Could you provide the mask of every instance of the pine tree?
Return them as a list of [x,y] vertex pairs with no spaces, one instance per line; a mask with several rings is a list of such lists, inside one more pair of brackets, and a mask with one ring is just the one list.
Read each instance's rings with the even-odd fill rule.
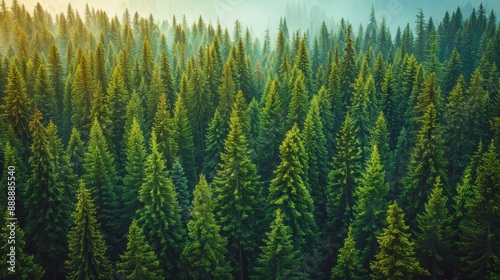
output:
[[84,144],[80,137],[80,133],[77,129],[73,127],[71,133],[68,144],[67,153],[69,157],[69,161],[72,163],[74,172],[78,177],[82,176],[84,172],[83,165],[82,165],[84,157]]
[[224,151],[221,155],[221,163],[213,182],[215,189],[215,210],[222,228],[222,233],[223,237],[227,237],[230,254],[236,262],[236,275],[238,279],[244,279],[249,271],[246,263],[252,263],[252,252],[256,249],[256,245],[260,230],[259,223],[263,218],[262,209],[263,205],[261,185],[255,164],[250,160],[250,152],[248,145],[237,110],[233,110],[229,126],[229,130],[227,138],[224,144]]
[[[2,264],[1,266],[0,277],[3,279],[34,279],[38,280],[42,278],[45,272],[43,268],[34,261],[34,256],[26,252],[25,251],[25,246],[24,233],[18,221],[14,222],[8,219],[12,217],[6,211],[3,218],[3,225],[0,231],[0,236],[4,242],[0,249],[2,255],[1,260]],[[9,264],[10,258],[7,254],[11,254],[11,247],[15,247],[15,262],[14,271],[10,270],[12,266]],[[14,231],[15,232],[14,239],[11,238],[12,226],[13,224],[15,228]],[[11,243],[12,239],[16,243]]]
[[347,30],[347,33],[345,38],[344,55],[341,62],[340,72],[340,76],[342,80],[340,82],[340,88],[345,95],[345,99],[346,103],[344,103],[348,105],[351,103],[348,103],[350,99],[351,95],[349,94],[351,85],[355,80],[357,71],[356,62],[355,51],[353,46],[352,35],[352,27],[349,23]]
[[324,198],[325,188],[327,181],[328,171],[327,166],[328,156],[322,120],[320,114],[319,101],[321,97],[315,96],[311,102],[302,133],[304,147],[308,160],[308,181],[310,188],[310,194],[313,199],[315,208],[314,212],[316,219],[318,225],[322,225],[325,221],[326,206],[326,202]]
[[25,206],[29,206],[26,217],[26,234],[30,250],[35,253],[36,262],[40,262],[46,271],[55,275],[59,273],[67,251],[65,250],[66,246],[65,238],[69,228],[69,218],[71,206],[70,199],[66,194],[62,182],[58,182],[48,145],[47,140],[46,130],[41,123],[43,117],[39,111],[35,110],[30,126],[33,140],[29,162],[32,170],[24,195],[26,198]]
[[285,216],[278,207],[275,213],[275,218],[270,227],[270,231],[266,233],[267,237],[264,241],[266,245],[261,247],[262,252],[257,261],[257,266],[255,269],[257,274],[252,277],[252,279],[302,279],[307,276],[300,270],[298,265],[302,260],[299,251],[295,249],[292,239],[292,235],[289,230],[289,228],[284,221]]
[[348,280],[365,279],[362,277],[366,274],[366,270],[362,267],[362,263],[359,256],[360,252],[356,247],[355,239],[352,236],[352,229],[350,225],[349,227],[346,239],[345,238],[343,247],[339,250],[337,265],[332,269],[331,275],[331,279],[344,279]]
[[192,194],[188,189],[188,182],[184,172],[184,169],[178,157],[175,157],[171,172],[171,178],[178,195],[182,218],[186,224],[189,219],[189,212],[191,208],[190,206]]
[[41,64],[36,72],[34,87],[34,101],[35,105],[47,119],[56,119],[58,115],[56,110],[56,106],[55,91],[50,82],[49,77],[47,70],[43,64]]
[[305,79],[302,73],[299,73],[295,81],[293,89],[291,93],[291,97],[290,102],[288,109],[288,113],[286,121],[288,128],[291,128],[296,122],[301,128],[303,125],[303,123],[307,114],[308,108],[308,92],[306,89]]
[[493,140],[482,156],[477,168],[477,175],[473,187],[475,199],[471,200],[469,205],[465,205],[465,211],[463,219],[460,224],[460,239],[459,244],[462,251],[461,261],[466,265],[465,272],[472,277],[480,279],[494,279],[499,277],[499,266],[498,259],[500,255],[499,238],[500,229],[498,223],[500,216],[497,210],[499,206],[500,174],[500,157],[495,146]]
[[24,79],[23,78],[15,63],[11,63],[8,80],[3,99],[3,103],[0,108],[3,110],[2,114],[6,127],[12,127],[16,136],[23,145],[24,148],[28,148],[31,138],[29,124],[31,117],[31,100],[28,96]]
[[126,120],[126,108],[130,98],[130,96],[126,88],[124,79],[123,70],[117,65],[114,69],[107,87],[106,103],[110,113],[110,117],[112,121],[109,128],[110,134],[114,137],[111,139],[116,147],[117,158],[123,158],[123,150],[119,148],[123,147],[122,142],[124,140],[123,136],[125,132],[124,128]]
[[333,159],[333,168],[329,174],[326,188],[328,233],[340,239],[344,239],[347,233],[347,226],[351,223],[353,216],[354,194],[361,178],[361,150],[356,135],[356,131],[353,124],[348,112],[341,131],[337,138],[337,153]]
[[295,62],[294,67],[296,67],[302,74],[306,91],[306,97],[313,92],[312,74],[311,61],[309,55],[307,47],[306,38],[302,37],[299,43],[299,46],[297,54],[295,58]]
[[216,171],[220,162],[220,155],[223,150],[224,140],[226,137],[227,131],[226,124],[219,111],[217,108],[209,125],[205,139],[206,142],[205,147],[205,155],[203,167],[203,171],[207,176],[209,181],[213,180],[216,174]]
[[370,133],[369,146],[371,147],[375,145],[377,146],[380,157],[380,162],[388,174],[391,174],[393,170],[392,161],[392,154],[389,143],[390,143],[390,136],[385,118],[383,112],[380,112],[372,128]]
[[73,125],[81,132],[84,139],[88,139],[89,133],[88,129],[91,125],[93,119],[90,118],[90,112],[92,108],[92,97],[96,87],[91,72],[90,66],[85,55],[82,54],[79,61],[74,77],[71,101],[73,114],[71,118]]
[[194,144],[192,128],[191,128],[182,96],[178,94],[177,99],[175,104],[173,121],[174,133],[174,140],[178,148],[177,153],[182,165],[185,169],[186,174],[190,186],[194,186],[194,181],[196,169],[194,158]]
[[224,120],[229,120],[230,115],[231,111],[231,107],[234,102],[234,98],[236,93],[235,88],[236,88],[235,83],[233,77],[231,66],[229,62],[226,62],[223,67],[221,81],[221,83],[218,90],[219,94],[218,107],[220,113]]
[[353,237],[356,243],[361,250],[360,259],[364,267],[368,268],[369,264],[378,248],[376,237],[381,233],[382,229],[385,225],[385,212],[388,206],[386,199],[389,192],[389,186],[385,180],[385,170],[381,164],[377,146],[373,146],[371,156],[366,164],[360,184],[355,193],[357,200],[354,209],[354,220],[352,224],[353,230]]
[[161,280],[163,272],[159,267],[159,262],[155,253],[145,239],[144,234],[138,225],[136,220],[132,220],[129,228],[128,237],[127,250],[120,256],[120,260],[117,264],[117,273],[127,279],[142,279]]
[[181,222],[180,209],[176,190],[165,168],[165,162],[159,150],[154,133],[152,133],[151,144],[151,153],[147,158],[145,172],[146,176],[139,192],[139,199],[142,206],[137,213],[138,217],[138,222],[146,235],[146,239],[156,253],[160,262],[160,266],[164,271],[168,277],[172,277],[178,273],[178,268],[177,264],[183,245],[183,238],[185,233]]
[[69,256],[65,263],[68,279],[109,279],[113,276],[111,274],[112,267],[106,257],[107,246],[104,241],[103,236],[100,231],[100,225],[96,218],[96,208],[91,198],[91,192],[86,188],[82,180],[80,186],[77,192],[77,201],[76,208],[72,215],[73,219],[73,225],[68,235]]
[[160,152],[161,152],[163,157],[166,161],[167,168],[170,168],[173,164],[174,159],[176,155],[178,148],[177,144],[174,140],[174,124],[170,114],[170,111],[168,107],[168,101],[166,95],[162,94],[159,99],[158,105],[154,119],[153,126]]
[[83,178],[85,183],[89,188],[96,206],[97,215],[97,219],[101,225],[104,237],[108,244],[115,245],[117,241],[116,228],[116,223],[118,204],[117,196],[120,194],[115,191],[116,177],[116,172],[113,158],[108,148],[107,142],[104,136],[99,122],[95,118],[90,133],[90,138],[85,155],[83,164],[85,171]]
[[140,207],[139,198],[138,200],[139,189],[143,182],[145,175],[144,164],[146,157],[146,151],[144,143],[144,137],[140,127],[138,121],[134,118],[127,140],[127,147],[125,151],[126,159],[125,168],[126,174],[123,180],[123,192],[122,199],[123,203],[122,226],[130,224],[132,220],[136,217],[136,212]]
[[313,201],[310,195],[310,191],[307,185],[307,177],[305,176],[307,164],[307,154],[305,154],[299,129],[295,123],[292,129],[288,131],[285,138],[280,146],[280,153],[281,161],[274,173],[274,178],[270,181],[268,199],[270,206],[270,212],[274,212],[279,207],[285,216],[284,223],[290,227],[294,246],[306,254],[311,254],[311,246],[317,231],[317,226],[313,216],[314,208]]
[[259,133],[257,141],[257,151],[260,151],[257,155],[257,160],[263,182],[268,182],[272,176],[272,172],[279,163],[279,146],[283,136],[284,136],[284,127],[282,119],[283,115],[282,104],[279,97],[278,88],[278,80],[274,79],[265,100],[265,104],[261,111]]
[[416,238],[415,243],[417,254],[422,260],[422,266],[428,270],[432,276],[436,277],[445,275],[449,275],[453,259],[450,253],[451,249],[450,240],[452,236],[451,225],[451,221],[447,207],[447,198],[443,193],[441,186],[440,179],[436,177],[436,183],[429,197],[428,201],[425,205],[425,209],[423,213],[417,215],[418,232],[416,234]]
[[[430,103],[422,119],[422,127],[419,132],[416,146],[413,150],[408,168],[408,174],[403,180],[403,184],[405,188],[402,195],[402,199],[410,225],[415,229],[416,215],[424,210],[424,205],[435,183],[436,178],[439,176],[446,190],[447,182],[446,169],[447,161],[444,156],[444,152],[440,130],[441,129],[437,119],[436,110],[433,103]],[[444,191],[447,195],[451,194]]]
[[419,262],[415,257],[414,244],[410,239],[410,234],[407,232],[409,227],[405,225],[404,216],[403,212],[395,201],[389,208],[387,215],[387,227],[383,229],[383,233],[377,238],[380,248],[375,260],[371,262],[370,267],[372,271],[372,279],[385,279],[389,280],[404,279],[411,279],[416,276],[420,275],[427,276],[429,275],[428,271],[424,269],[420,266]]
[[191,219],[188,224],[189,236],[190,238],[185,247],[181,257],[183,261],[183,267],[190,279],[227,279],[231,278],[231,267],[226,259],[227,253],[227,239],[220,236],[220,227],[215,220],[214,209],[214,205],[212,201],[212,191],[205,178],[204,175],[200,175],[200,182],[195,186],[194,194],[193,207],[191,211]]
[[[54,94],[56,103],[55,112],[60,116],[63,110],[64,83],[64,71],[58,46],[56,44],[52,44],[49,49],[47,58],[49,74],[50,81],[51,85],[54,90]],[[58,126],[62,125],[58,122]]]

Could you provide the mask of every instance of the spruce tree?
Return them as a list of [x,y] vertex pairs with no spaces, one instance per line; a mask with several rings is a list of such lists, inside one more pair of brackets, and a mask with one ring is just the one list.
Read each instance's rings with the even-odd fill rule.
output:
[[139,195],[139,189],[143,182],[145,175],[144,166],[145,168],[146,151],[144,143],[144,137],[140,127],[138,121],[134,118],[127,140],[127,148],[125,151],[126,160],[125,167],[126,174],[123,180],[123,193],[122,197],[123,205],[122,209],[123,213],[121,218],[123,219],[121,226],[128,225],[136,216],[136,212],[140,207],[138,195]]
[[[3,279],[33,279],[40,280],[44,275],[45,271],[40,265],[36,263],[32,254],[25,252],[25,246],[24,233],[18,221],[14,222],[8,219],[11,218],[8,212],[5,212],[3,219],[3,225],[0,231],[0,236],[4,242],[0,249],[2,255],[0,269],[1,267],[0,276]],[[10,258],[7,254],[11,254],[11,247],[15,247],[15,265],[12,271],[12,266],[9,264]],[[15,232],[14,239],[10,238],[12,230],[12,223],[15,227],[14,232]],[[15,243],[8,242],[15,239]]]
[[[446,190],[447,184],[446,167],[447,161],[444,156],[444,152],[439,124],[437,118],[437,113],[433,103],[430,103],[422,119],[422,127],[419,132],[417,142],[410,159],[407,176],[403,180],[404,188],[401,199],[405,208],[406,213],[412,229],[415,229],[416,223],[416,215],[424,210],[424,205],[439,175]],[[448,196],[452,193],[444,191]]]
[[94,200],[97,213],[97,219],[101,225],[103,234],[108,244],[115,245],[118,237],[116,233],[118,201],[117,197],[120,194],[115,191],[116,185],[116,172],[113,158],[108,148],[107,142],[104,136],[99,122],[95,118],[90,133],[90,138],[85,155],[83,164],[85,171],[83,178],[86,185],[88,186]]
[[221,155],[221,163],[213,182],[215,189],[215,210],[222,228],[222,236],[228,238],[228,245],[230,253],[236,263],[236,278],[241,279],[245,278],[248,272],[248,267],[247,263],[252,263],[252,254],[256,248],[257,240],[260,234],[260,222],[263,218],[263,214],[262,210],[263,204],[261,185],[255,164],[250,160],[250,151],[248,148],[248,144],[237,110],[233,110],[229,126],[229,132],[226,140],[224,144],[224,151]]
[[41,64],[36,72],[34,87],[34,101],[35,105],[41,112],[45,116],[47,120],[52,119],[57,119],[58,115],[56,110],[56,106],[55,91],[50,82],[49,77],[47,70],[43,64]]
[[117,273],[127,279],[145,279],[158,280],[165,279],[162,277],[163,272],[159,267],[159,262],[155,253],[145,239],[144,234],[135,219],[131,223],[129,228],[128,237],[127,250],[120,256],[120,260],[117,264]]
[[371,277],[374,279],[400,280],[409,279],[419,275],[425,276],[429,275],[428,271],[422,268],[415,256],[414,245],[410,238],[410,234],[407,232],[409,227],[405,225],[404,216],[403,212],[395,201],[389,208],[387,215],[387,227],[383,229],[383,233],[377,238],[380,248],[375,260],[371,262],[370,267],[372,271]]
[[220,155],[223,150],[224,139],[226,138],[227,131],[226,124],[219,111],[217,108],[213,117],[208,127],[207,134],[205,138],[206,143],[205,146],[205,156],[203,166],[203,170],[206,175],[207,173],[208,180],[211,181],[215,176],[216,171],[220,162]]
[[77,202],[76,207],[72,215],[73,219],[73,225],[68,235],[69,256],[65,263],[65,267],[67,272],[67,279],[112,279],[111,273],[112,267],[106,256],[107,245],[105,244],[103,236],[100,230],[100,225],[96,218],[96,208],[91,197],[91,192],[86,188],[82,180],[80,186],[77,192]]
[[[54,95],[56,103],[55,111],[58,116],[61,116],[63,109],[64,82],[64,71],[58,46],[56,44],[52,44],[49,49],[47,57],[49,77],[51,85],[54,90]],[[62,125],[58,122],[58,126]]]
[[186,175],[188,179],[190,187],[194,185],[194,181],[196,169],[194,158],[194,142],[192,129],[190,125],[186,109],[181,95],[178,95],[175,105],[174,112],[173,122],[174,132],[174,139],[177,146],[178,147],[177,154],[181,161],[181,164],[185,167]]
[[185,233],[181,222],[180,209],[176,191],[165,167],[165,162],[161,154],[158,149],[155,134],[152,132],[151,145],[151,153],[147,158],[145,170],[146,177],[139,191],[139,200],[142,206],[137,213],[138,217],[138,222],[146,236],[146,239],[156,253],[160,262],[160,266],[164,271],[168,277],[172,277],[178,273],[178,262],[183,244],[183,238]]
[[452,267],[453,256],[451,254],[450,238],[452,238],[451,221],[447,206],[447,198],[443,193],[439,177],[437,178],[435,185],[424,208],[424,212],[417,215],[418,230],[416,233],[415,247],[417,254],[422,260],[422,266],[428,270],[433,277],[450,275],[450,267]]
[[171,178],[175,188],[178,194],[180,209],[181,207],[181,213],[183,221],[186,224],[189,219],[189,212],[191,208],[190,203],[191,205],[191,197],[192,197],[191,193],[188,189],[188,182],[184,172],[184,169],[178,157],[175,157],[171,172]]
[[44,268],[49,273],[56,275],[61,272],[63,262],[67,252],[65,249],[67,245],[65,236],[67,235],[69,227],[69,219],[71,208],[70,199],[65,191],[63,182],[58,182],[48,145],[46,130],[41,123],[43,117],[39,111],[35,110],[30,126],[33,140],[29,161],[31,168],[31,175],[26,188],[24,190],[24,195],[26,198],[25,206],[28,207],[26,217],[26,234],[30,251],[35,252],[35,258]]
[[267,238],[264,241],[266,245],[261,247],[262,253],[257,260],[257,265],[255,269],[256,275],[252,276],[252,279],[296,279],[294,280],[304,279],[305,275],[297,264],[301,263],[302,258],[298,250],[295,249],[292,239],[292,235],[289,230],[289,228],[284,221],[285,217],[279,208],[275,212],[275,218],[270,227],[270,231],[266,233]]
[[226,259],[227,253],[227,239],[220,236],[220,227],[215,220],[214,209],[214,205],[212,201],[212,191],[206,180],[204,175],[202,174],[198,183],[195,188],[194,192],[193,207],[191,211],[191,219],[188,224],[188,231],[189,239],[182,253],[181,257],[183,264],[183,268],[190,279],[227,279],[231,278],[231,267]]
[[285,216],[284,223],[290,227],[294,246],[306,254],[312,254],[311,246],[317,231],[317,226],[313,216],[314,210],[313,200],[310,195],[310,191],[307,185],[305,173],[307,163],[304,159],[307,155],[304,150],[299,129],[296,124],[287,133],[283,142],[280,146],[280,153],[281,161],[274,173],[274,178],[270,181],[268,199],[271,214],[279,207]]
[[385,180],[385,170],[381,164],[377,146],[373,146],[371,156],[366,164],[360,184],[355,193],[357,200],[354,209],[354,220],[352,224],[353,230],[353,238],[361,251],[360,260],[365,267],[369,268],[369,263],[373,258],[378,248],[377,240],[376,238],[380,233],[385,225],[385,212],[388,206],[386,198],[389,192],[389,186]]
[[345,238],[343,247],[339,251],[338,260],[336,266],[332,269],[331,274],[331,279],[361,280],[366,273],[366,270],[362,267],[362,263],[360,259],[360,251],[356,248],[356,244],[355,240],[352,235],[352,229],[350,225],[349,227],[347,237]]
[[153,126],[160,152],[161,152],[163,157],[166,161],[167,168],[170,168],[172,165],[178,149],[177,143],[175,142],[174,133],[174,124],[170,112],[170,108],[168,107],[168,103],[167,96],[163,94],[159,97],[159,101],[157,105],[156,113],[154,117]]
[[463,219],[460,224],[460,239],[459,243],[462,253],[461,259],[463,263],[467,265],[464,269],[466,273],[472,277],[480,279],[493,279],[498,278],[500,269],[498,261],[500,255],[499,238],[500,229],[498,223],[500,216],[497,210],[499,206],[500,174],[500,156],[493,141],[492,141],[482,156],[477,167],[477,174],[473,187],[475,198],[470,200],[465,206],[465,211]]
[[7,127],[12,127],[15,133],[15,135],[23,145],[24,148],[28,148],[31,138],[29,124],[31,117],[31,100],[28,96],[24,79],[15,63],[11,63],[10,69],[3,99],[3,103],[0,108],[3,109],[2,116]]
[[279,146],[285,133],[282,119],[283,117],[283,110],[278,91],[278,80],[274,79],[265,100],[265,104],[261,111],[259,133],[257,141],[257,149],[259,152],[257,155],[257,160],[263,182],[268,182],[272,176],[272,172],[279,163]]
[[91,69],[87,58],[83,53],[79,59],[79,63],[75,72],[71,98],[72,112],[71,120],[73,125],[80,130],[84,139],[89,139],[89,129],[91,126],[93,120],[90,116],[90,112],[92,108],[92,96],[96,89],[94,80],[91,73]]
[[308,93],[306,89],[305,79],[302,73],[299,73],[295,81],[293,89],[291,93],[291,97],[290,102],[288,109],[288,113],[286,121],[288,130],[296,123],[302,127],[308,110]]
[[[392,163],[392,152],[389,144],[390,142],[390,135],[388,129],[387,123],[384,116],[383,112],[380,112],[370,132],[369,146],[371,147],[375,145],[377,146],[380,157],[380,162],[388,174],[392,173],[393,168]],[[368,148],[367,151],[371,151]]]
[[67,152],[69,159],[73,166],[74,173],[78,176],[82,176],[84,172],[83,166],[82,164],[85,152],[84,148],[84,144],[81,138],[80,133],[77,129],[73,127],[71,133],[67,147]]
[[356,137],[356,132],[353,121],[347,112],[342,129],[337,138],[337,152],[333,159],[333,168],[328,176],[328,183],[326,188],[327,210],[327,222],[328,234],[332,234],[338,239],[343,240],[347,233],[347,226],[351,223],[353,216],[354,194],[359,185],[361,177],[361,151],[358,139]]

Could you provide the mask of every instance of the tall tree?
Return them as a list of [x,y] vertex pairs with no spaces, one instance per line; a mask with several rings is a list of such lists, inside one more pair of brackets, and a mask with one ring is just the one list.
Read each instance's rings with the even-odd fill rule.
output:
[[157,105],[156,113],[154,117],[153,126],[160,152],[161,152],[163,157],[166,161],[167,168],[170,168],[173,164],[178,148],[176,141],[175,143],[174,132],[175,134],[173,120],[170,113],[170,109],[168,105],[167,95],[162,94],[159,98],[159,101]]
[[226,258],[227,254],[227,239],[220,236],[221,227],[216,223],[214,212],[214,205],[212,201],[212,191],[206,180],[204,175],[200,175],[200,179],[194,190],[194,194],[193,207],[191,211],[191,219],[188,224],[188,233],[190,238],[187,243],[182,253],[183,267],[190,279],[227,279],[231,278],[231,268],[229,263]]
[[83,164],[83,160],[85,155],[84,143],[81,139],[80,133],[77,129],[73,127],[71,133],[67,146],[67,152],[69,159],[73,166],[74,173],[78,176],[82,176],[84,172]]
[[356,247],[356,242],[352,235],[352,229],[349,225],[347,236],[344,241],[343,247],[339,251],[338,260],[336,266],[332,270],[331,275],[331,279],[342,279],[351,280],[364,279],[364,275],[366,274],[366,270],[362,267],[362,263],[359,256],[360,252]]
[[359,185],[361,177],[361,150],[359,142],[356,136],[356,132],[353,121],[347,112],[341,131],[337,138],[337,152],[333,159],[333,168],[328,176],[328,183],[326,188],[327,208],[328,233],[333,235],[338,239],[343,240],[347,233],[347,226],[351,223],[353,216],[354,194]]
[[183,167],[178,157],[175,157],[171,172],[171,178],[175,188],[178,194],[179,204],[180,205],[182,218],[185,224],[186,224],[189,219],[189,213],[191,208],[190,203],[191,205],[191,199],[192,195],[188,188],[188,181],[185,175]]
[[194,186],[194,181],[196,170],[195,162],[194,157],[194,145],[193,134],[192,129],[190,125],[187,113],[182,96],[178,95],[175,105],[173,117],[173,121],[174,133],[173,137],[177,147],[178,147],[177,154],[181,161],[182,166],[185,167],[186,175],[188,179],[190,186]]
[[213,180],[216,174],[216,171],[220,162],[220,155],[223,151],[224,140],[226,137],[227,131],[226,124],[219,111],[217,108],[213,117],[208,127],[207,134],[205,140],[206,141],[205,148],[205,156],[203,166],[203,171],[207,176],[209,181]]
[[55,278],[61,272],[62,264],[66,256],[66,237],[69,227],[69,218],[72,205],[62,183],[57,181],[57,177],[48,147],[46,130],[41,123],[43,117],[39,111],[35,110],[30,126],[33,139],[29,161],[32,171],[27,186],[24,190],[26,199],[25,205],[29,206],[26,217],[26,233],[30,247],[30,251],[35,252],[35,257],[37,262],[41,263],[45,270]]
[[228,238],[228,245],[230,250],[230,254],[236,262],[235,277],[239,279],[246,279],[248,271],[248,265],[252,260],[252,253],[256,250],[257,239],[261,230],[259,222],[263,217],[262,209],[263,205],[261,185],[255,164],[250,160],[250,152],[245,134],[237,110],[233,110],[229,126],[229,132],[226,140],[224,144],[224,151],[221,155],[221,163],[213,182],[215,189],[215,210],[222,228],[222,236]]
[[418,275],[429,276],[428,271],[422,268],[415,256],[414,245],[410,238],[410,234],[407,232],[409,227],[405,225],[403,210],[394,202],[389,208],[387,215],[387,227],[383,229],[383,233],[377,238],[380,248],[375,260],[371,262],[372,276],[373,279],[388,279],[393,280],[402,279],[410,279]]
[[89,129],[93,120],[90,116],[90,112],[92,107],[92,97],[95,90],[95,83],[91,73],[91,69],[87,58],[83,53],[79,59],[79,63],[74,75],[74,85],[72,90],[71,101],[73,114],[71,118],[73,125],[81,132],[84,139],[88,139],[89,135]]
[[151,153],[147,158],[145,170],[146,177],[139,191],[139,199],[142,206],[137,212],[139,224],[146,235],[146,239],[156,253],[160,262],[160,266],[164,271],[168,277],[172,277],[178,273],[178,262],[183,245],[183,238],[185,233],[181,222],[180,209],[176,190],[165,168],[165,162],[158,148],[155,135],[153,132],[150,145]]
[[295,249],[289,228],[284,221],[285,216],[279,208],[275,212],[275,219],[271,224],[270,231],[266,233],[267,237],[264,241],[266,245],[261,247],[262,252],[257,261],[257,266],[255,269],[257,274],[252,277],[252,279],[293,279],[295,280],[302,279],[307,276],[300,270],[300,266],[296,265],[302,261],[299,251]]
[[159,267],[159,262],[155,253],[145,239],[144,234],[140,227],[138,225],[135,219],[131,223],[129,228],[128,237],[127,250],[120,256],[120,260],[117,264],[117,273],[127,279],[142,279],[161,280],[163,272]]
[[291,97],[290,102],[288,109],[287,122],[287,128],[291,128],[296,122],[301,128],[303,125],[303,123],[307,114],[309,100],[308,97],[308,92],[306,89],[305,79],[302,73],[299,73],[295,81],[293,89],[291,93]]
[[107,246],[104,241],[103,236],[100,231],[100,225],[96,218],[96,208],[91,197],[91,192],[86,188],[82,180],[80,186],[77,192],[77,202],[76,207],[72,215],[73,219],[73,225],[68,235],[69,256],[65,263],[68,279],[108,279],[112,278],[111,272],[112,267],[106,256]]

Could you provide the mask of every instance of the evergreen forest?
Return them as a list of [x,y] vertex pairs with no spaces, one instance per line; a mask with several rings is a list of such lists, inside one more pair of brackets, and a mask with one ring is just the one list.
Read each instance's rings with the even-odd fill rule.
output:
[[[235,20],[233,27],[199,18],[191,23],[181,14],[168,19],[143,16],[132,10],[116,16],[90,6],[78,11],[69,4],[63,13],[48,13],[40,3],[30,10],[16,0],[0,2],[0,163],[2,191],[0,198],[0,279],[10,279],[456,279],[500,279],[500,27],[496,12],[478,4],[469,15],[454,6],[440,18],[427,17],[420,8],[405,26],[391,28],[385,19],[377,19],[373,6],[362,25],[353,27],[347,18],[305,29],[289,30],[286,18],[261,34]],[[15,232],[8,227],[11,217],[7,192],[15,176]],[[15,272],[9,270],[10,236],[15,233]]]

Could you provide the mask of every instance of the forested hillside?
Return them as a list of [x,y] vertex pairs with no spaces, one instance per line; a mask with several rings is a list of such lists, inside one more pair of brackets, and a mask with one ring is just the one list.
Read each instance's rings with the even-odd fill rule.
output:
[[[495,13],[479,5],[469,15],[455,8],[438,19],[427,17],[422,9],[415,10],[416,17],[392,35],[385,20],[377,21],[374,9],[366,15],[366,24],[352,27],[347,17],[329,27],[325,22],[311,29],[289,30],[285,16],[271,32],[254,34],[238,21],[229,27],[202,19],[190,23],[181,14],[171,19],[144,17],[132,10],[116,16],[88,6],[85,10],[75,10],[69,5],[64,13],[50,14],[39,3],[32,12],[15,0],[9,4],[2,0],[0,7],[0,163],[1,171],[0,279],[470,279],[500,279],[500,27]],[[10,269],[14,247],[15,273]]]

